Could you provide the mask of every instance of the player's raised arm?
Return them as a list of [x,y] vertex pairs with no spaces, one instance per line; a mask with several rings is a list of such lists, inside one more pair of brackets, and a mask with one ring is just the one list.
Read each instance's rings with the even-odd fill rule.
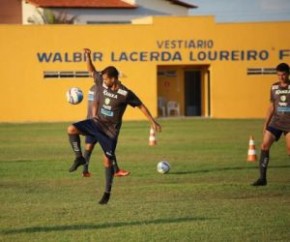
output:
[[143,104],[139,105],[141,106],[138,106],[141,111],[147,118],[150,122],[151,123],[151,127],[156,131],[161,132],[161,127],[159,123],[153,118],[150,112],[147,107]]
[[92,73],[95,73],[96,71],[96,69],[92,62],[91,57],[91,50],[88,48],[84,48],[84,51],[86,56],[87,70]]

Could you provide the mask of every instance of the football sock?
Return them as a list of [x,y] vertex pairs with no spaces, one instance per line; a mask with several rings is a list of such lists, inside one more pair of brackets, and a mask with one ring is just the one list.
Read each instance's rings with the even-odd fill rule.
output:
[[82,157],[82,155],[80,143],[81,143],[80,140],[80,136],[78,135],[73,135],[69,134],[69,141],[76,156],[77,157]]
[[114,170],[113,166],[109,166],[111,167],[105,167],[105,176],[106,180],[105,191],[106,193],[110,193],[111,191],[113,180],[114,174]]
[[107,204],[110,198],[110,194],[112,186],[114,170],[114,167],[112,166],[108,167],[105,167],[105,171],[106,183],[105,191],[102,198],[99,202],[99,204],[103,204],[101,205]]
[[90,160],[90,158],[92,153],[93,152],[89,150],[85,150],[84,153],[84,157],[86,161],[86,163],[83,168],[83,172],[88,172],[88,168]]
[[270,158],[269,155],[269,150],[261,150],[260,157],[259,165],[260,169],[260,177],[262,180],[266,180],[267,166],[268,168],[269,158]]
[[103,196],[99,202],[99,204],[103,205],[107,204],[110,198],[110,193],[105,192],[103,195]]
[[117,159],[116,158],[112,161],[114,169],[114,173],[116,173],[120,170],[118,166]]
[[69,170],[69,172],[73,172],[73,171],[77,170],[78,167],[82,165],[86,164],[86,160],[81,156],[79,157],[77,157],[74,161],[72,165]]

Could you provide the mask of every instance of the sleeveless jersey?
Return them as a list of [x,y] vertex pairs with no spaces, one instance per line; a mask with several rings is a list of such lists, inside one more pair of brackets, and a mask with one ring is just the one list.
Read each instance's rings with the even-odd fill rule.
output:
[[273,102],[274,108],[274,113],[269,125],[274,127],[275,128],[288,132],[290,132],[290,81],[288,81],[288,85],[284,87],[281,86],[279,82],[274,83],[271,88],[271,94],[270,92],[271,99],[272,104]]

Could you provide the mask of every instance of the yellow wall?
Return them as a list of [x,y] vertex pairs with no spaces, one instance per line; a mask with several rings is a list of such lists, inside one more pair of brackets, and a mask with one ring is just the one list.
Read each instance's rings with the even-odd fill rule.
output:
[[[86,94],[92,83],[92,78],[43,78],[43,71],[86,71],[86,66],[84,60],[79,58],[79,54],[85,46],[102,55],[101,60],[96,60],[95,64],[100,70],[108,65],[114,65],[122,72],[121,81],[135,92],[144,102],[155,117],[157,113],[157,67],[163,65],[188,66],[209,65],[211,84],[211,116],[218,118],[257,118],[264,117],[269,98],[269,85],[276,80],[276,75],[247,75],[247,68],[275,67],[280,62],[290,62],[290,31],[284,31],[290,29],[290,22],[227,24],[215,24],[213,17],[158,17],[152,19],[152,24],[129,25],[57,26],[40,26],[0,25],[0,86],[1,90],[0,115],[0,122],[45,121],[65,121],[78,120],[84,118],[86,114]],[[84,90],[85,100],[79,105],[71,105],[66,102],[65,95],[66,90],[73,86],[77,86]],[[238,60],[211,60],[207,57],[202,61],[202,54],[217,51],[236,51],[233,58]],[[262,58],[246,60],[241,57],[241,51],[256,51],[262,53]],[[125,119],[144,119],[142,113],[136,109],[128,108]],[[185,46],[184,43],[199,40],[212,41],[213,46]],[[38,54],[52,54],[50,61],[44,62],[39,61]],[[175,58],[159,60],[156,54],[175,54]],[[126,59],[122,52],[133,55],[131,59]],[[175,40],[183,42],[182,46],[177,46]],[[152,60],[148,57],[154,51]],[[182,74],[178,72],[178,77],[182,79]],[[284,54],[279,58],[279,52]],[[177,89],[170,92],[178,92]]]

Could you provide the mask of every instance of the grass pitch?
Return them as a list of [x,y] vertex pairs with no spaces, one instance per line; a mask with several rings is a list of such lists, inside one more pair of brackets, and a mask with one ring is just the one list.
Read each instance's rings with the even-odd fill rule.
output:
[[[117,152],[120,167],[132,171],[129,177],[115,178],[112,196],[108,205],[102,206],[96,202],[101,198],[104,187],[104,171],[101,159],[102,153],[98,145],[92,155],[90,170],[93,174],[90,178],[81,178],[81,169],[70,174],[68,170],[73,160],[73,156],[66,133],[67,123],[45,124],[0,124],[0,129],[1,219],[0,241],[55,241],[104,241],[108,242],[125,241],[190,241],[290,241],[290,160],[286,153],[284,138],[273,146],[268,173],[268,186],[256,188],[249,185],[258,177],[257,163],[246,163],[249,136],[254,135],[258,151],[262,133],[263,120],[237,120],[191,119],[160,120],[164,132],[157,134],[158,144],[152,148],[148,146],[149,127],[147,122],[124,122],[120,136]],[[170,174],[162,175],[156,172],[156,163],[161,160],[168,160],[172,167]]]

